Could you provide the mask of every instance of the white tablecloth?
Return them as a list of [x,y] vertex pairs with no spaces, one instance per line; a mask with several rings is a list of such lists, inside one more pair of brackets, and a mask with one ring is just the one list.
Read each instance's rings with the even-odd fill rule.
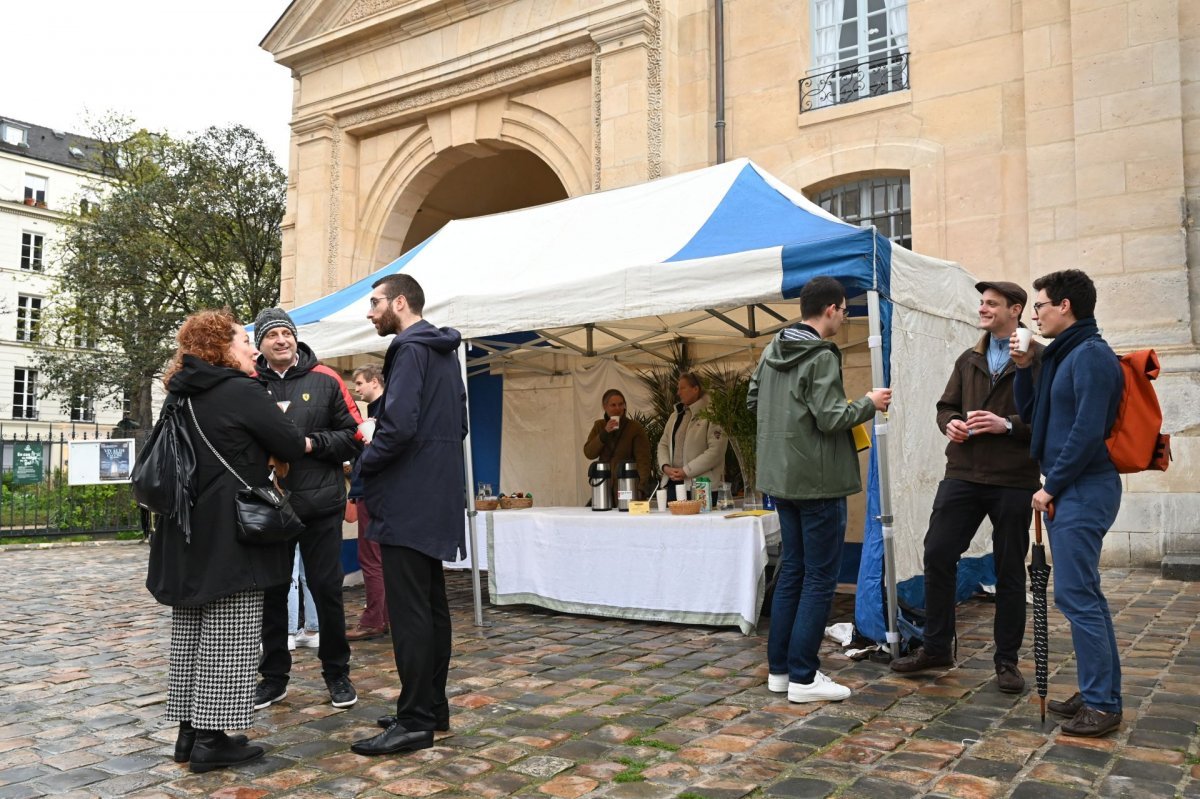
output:
[[644,620],[738,627],[746,634],[753,633],[762,604],[768,540],[779,540],[778,515],[726,519],[721,512],[679,517],[664,513],[636,515],[614,511],[596,513],[586,508],[538,508],[481,513],[481,546],[486,545],[490,599],[495,604],[530,604],[565,612]]

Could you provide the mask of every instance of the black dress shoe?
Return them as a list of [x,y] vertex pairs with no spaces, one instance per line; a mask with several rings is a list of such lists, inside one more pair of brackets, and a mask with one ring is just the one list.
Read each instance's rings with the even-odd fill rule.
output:
[[362,739],[353,743],[350,750],[357,754],[369,756],[381,755],[420,750],[433,746],[434,732],[429,730],[423,731],[409,731],[398,724],[394,724],[386,730],[373,737]]
[[1015,663],[1001,662],[995,665],[998,689],[1002,692],[1015,694],[1025,690],[1025,680]]
[[1075,692],[1071,697],[1064,701],[1052,700],[1048,702],[1047,709],[1054,714],[1069,718],[1073,718],[1084,706],[1082,697],[1079,692]]
[[1122,718],[1122,712],[1106,712],[1084,705],[1074,717],[1061,725],[1062,731],[1067,734],[1080,737],[1101,737],[1119,728]]
[[[397,720],[395,715],[387,715],[376,718],[376,725],[385,730],[391,727]],[[439,719],[435,724],[435,731],[440,732],[449,732],[450,724],[448,716],[445,720]]]
[[238,744],[222,731],[198,729],[195,744],[191,753],[189,768],[194,773],[202,773],[251,761],[264,755],[264,747]]
[[949,654],[941,655],[928,653],[924,647],[919,647],[908,655],[894,660],[890,663],[890,670],[899,673],[912,673],[934,668],[946,668],[954,666],[954,660]]
[[[184,763],[189,761],[196,739],[196,730],[188,721],[180,722],[179,730],[176,741],[173,759],[178,763]],[[241,734],[227,736],[232,743],[243,746],[248,743],[248,736]]]

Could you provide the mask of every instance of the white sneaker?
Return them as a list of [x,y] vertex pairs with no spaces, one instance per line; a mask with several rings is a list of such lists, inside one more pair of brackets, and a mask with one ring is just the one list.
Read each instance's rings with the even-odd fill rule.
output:
[[319,632],[308,632],[301,629],[295,637],[297,647],[312,648],[319,648]]
[[769,674],[767,683],[768,691],[776,693],[783,693],[788,691],[789,685],[789,674]]
[[290,652],[296,649],[296,635],[289,634],[287,638],[287,647]]
[[790,682],[788,686],[787,693],[789,702],[798,703],[825,701],[840,701],[847,698],[852,694],[850,689],[835,682],[818,670],[811,683],[805,684]]

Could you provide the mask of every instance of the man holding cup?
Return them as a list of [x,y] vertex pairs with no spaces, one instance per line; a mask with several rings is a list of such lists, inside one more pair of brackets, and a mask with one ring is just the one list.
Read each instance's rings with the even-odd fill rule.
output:
[[923,645],[891,663],[891,670],[902,674],[954,666],[955,608],[958,563],[985,517],[991,521],[996,578],[995,651],[993,656],[999,691],[1018,694],[1026,685],[1017,665],[1026,623],[1026,582],[1025,559],[1029,546],[1032,495],[1040,486],[1038,465],[1029,454],[1030,427],[1018,416],[1013,387],[1017,368],[1009,354],[1010,338],[1020,338],[1030,365],[1039,369],[1043,345],[1032,341],[1030,332],[1020,321],[1028,296],[1019,285],[1005,281],[985,281],[975,284],[981,294],[978,315],[982,336],[977,344],[960,355],[937,407],[937,424],[947,438],[947,469],[937,491],[924,544],[925,623]]

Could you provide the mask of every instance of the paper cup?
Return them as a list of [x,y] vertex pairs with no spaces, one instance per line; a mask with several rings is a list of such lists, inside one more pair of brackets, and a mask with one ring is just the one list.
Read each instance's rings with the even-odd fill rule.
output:
[[667,503],[668,503],[668,491],[664,488],[662,489],[658,489],[655,494],[656,504],[657,510],[661,512],[666,512],[668,509]]
[[1016,333],[1018,338],[1017,345],[1017,351],[1021,353],[1027,353],[1031,344],[1033,334],[1031,329],[1022,327],[1018,327]]
[[688,500],[688,491],[686,483],[675,484],[676,499],[680,501],[684,501]]
[[376,423],[374,419],[368,418],[358,425],[358,429],[362,435],[365,443],[370,443],[373,437],[375,431]]

